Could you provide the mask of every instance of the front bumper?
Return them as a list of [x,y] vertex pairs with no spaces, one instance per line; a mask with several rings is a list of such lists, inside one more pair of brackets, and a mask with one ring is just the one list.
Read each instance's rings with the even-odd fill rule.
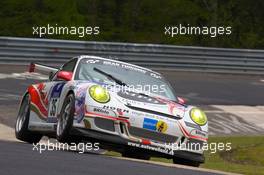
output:
[[[144,154],[148,154],[153,156],[166,157],[168,158],[177,157],[202,163],[204,161],[203,150],[198,148],[199,149],[182,149],[182,145],[192,143],[198,144],[201,147],[205,141],[190,137],[187,132],[184,128],[181,123],[182,122],[175,121],[176,124],[170,125],[170,128],[176,127],[173,130],[173,136],[172,134],[155,131],[149,129],[138,127],[145,124],[144,123],[140,123],[142,117],[134,118],[133,116],[125,115],[125,116],[115,111],[97,107],[90,106],[86,106],[84,118],[74,123],[73,127],[76,133],[75,134],[87,137],[89,141],[90,139],[94,140],[100,143],[105,147],[109,149],[114,150],[121,152],[125,150],[133,151],[134,150],[138,153],[142,152]],[[144,119],[147,114],[146,114],[143,115]]]
[[104,149],[113,150],[121,153],[127,150],[138,153],[139,154],[146,154],[157,157],[171,158],[175,157],[197,162],[202,163],[204,163],[205,159],[203,154],[186,151],[179,150],[175,150],[158,146],[152,145],[147,144],[149,143],[140,143],[126,139],[117,135],[113,135],[108,133],[100,132],[91,129],[81,128],[75,127],[72,132],[73,135],[84,136],[88,140],[94,142],[99,142],[100,144],[100,148]]

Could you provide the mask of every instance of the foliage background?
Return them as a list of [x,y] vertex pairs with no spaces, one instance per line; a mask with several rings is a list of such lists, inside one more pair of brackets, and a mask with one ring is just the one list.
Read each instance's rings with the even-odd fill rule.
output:
[[[49,23],[50,25],[67,26],[100,26],[100,35],[92,36],[87,35],[86,37],[80,38],[76,35],[48,35],[47,38],[53,38],[83,40],[108,41],[126,42],[149,43],[202,46],[240,48],[251,48],[264,49],[264,36],[263,38],[264,28],[263,24],[264,18],[264,0],[256,0],[252,1],[248,0],[0,0],[0,36],[36,37],[36,35],[32,35],[32,26],[45,26]],[[178,26],[180,23],[184,25],[190,24],[190,26],[232,26],[232,34],[227,36],[221,36],[214,38],[208,36],[180,35],[170,38],[164,34],[164,27],[169,25]]]

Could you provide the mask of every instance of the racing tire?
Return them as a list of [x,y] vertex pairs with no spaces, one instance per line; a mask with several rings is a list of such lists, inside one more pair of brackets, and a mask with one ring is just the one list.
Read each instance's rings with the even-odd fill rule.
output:
[[58,119],[56,131],[56,137],[59,142],[65,143],[69,143],[74,140],[71,137],[70,132],[72,128],[74,116],[75,108],[75,98],[73,94],[69,94],[65,99],[59,116]]
[[188,166],[199,167],[200,166],[200,162],[193,161],[185,159],[179,158],[173,158],[173,163],[176,164],[187,165]]
[[134,152],[126,150],[126,152],[125,150],[122,154],[122,157],[132,158],[144,160],[150,160],[150,156],[145,154],[137,154]]
[[28,128],[30,113],[30,96],[31,95],[27,94],[23,97],[23,99],[20,106],[16,121],[15,128],[15,135],[17,139],[30,143],[37,143],[41,140],[42,136],[41,134],[36,132],[30,131],[29,132]]

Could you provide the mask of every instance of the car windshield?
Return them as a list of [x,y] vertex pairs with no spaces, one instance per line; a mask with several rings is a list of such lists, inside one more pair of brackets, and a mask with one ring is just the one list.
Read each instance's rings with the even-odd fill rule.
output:
[[169,83],[159,74],[139,67],[124,63],[108,60],[99,59],[91,58],[85,58],[80,61],[77,68],[75,75],[75,80],[87,80],[99,83],[111,85],[115,85],[120,84],[136,91],[148,95],[152,94],[153,95],[164,97],[173,101],[177,101],[176,97]]

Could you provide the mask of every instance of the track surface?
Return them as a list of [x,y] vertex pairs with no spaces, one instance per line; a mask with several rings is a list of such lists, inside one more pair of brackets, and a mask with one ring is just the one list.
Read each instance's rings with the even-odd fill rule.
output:
[[[264,95],[263,91],[264,87],[264,77],[252,76],[228,75],[210,74],[200,73],[196,73],[165,71],[159,71],[170,81],[177,94],[182,97],[187,98],[187,102],[191,104],[198,105],[211,105],[215,104],[220,105],[264,105]],[[12,104],[12,100],[17,100],[29,85],[35,81],[15,78],[14,79],[15,75],[11,73],[25,72],[28,68],[26,66],[4,65],[0,65],[0,95],[8,94],[12,94],[3,99],[3,97],[0,98],[0,105],[4,99],[5,104]],[[9,76],[12,78],[7,78]]]
[[208,105],[215,105],[213,104],[222,105],[264,105],[264,91],[263,93],[264,85],[264,77],[239,75],[217,74],[196,73],[192,72],[186,72],[160,71],[171,83],[173,87],[178,95],[188,99],[191,104]]
[[81,154],[72,152],[60,151],[47,151],[41,154],[38,152],[32,150],[33,145],[22,143],[17,143],[0,141],[0,166],[1,164],[0,173],[2,175],[18,174],[23,175],[33,174],[44,175],[59,175],[72,174],[76,175],[78,174],[111,175],[147,175],[151,174],[160,175],[178,174],[185,175],[212,175],[216,173],[199,172],[193,170],[189,170],[178,168],[173,168],[167,167],[144,163],[142,163],[126,160],[122,160],[100,155],[85,153],[87,154]]

